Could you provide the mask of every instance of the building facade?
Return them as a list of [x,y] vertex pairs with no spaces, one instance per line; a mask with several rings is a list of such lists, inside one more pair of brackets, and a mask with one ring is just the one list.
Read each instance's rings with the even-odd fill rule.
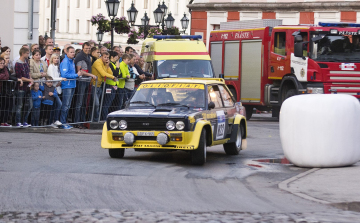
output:
[[[96,37],[97,27],[90,24],[91,17],[100,13],[101,13],[108,18],[107,8],[106,10],[105,0],[57,0],[56,34],[55,32],[56,42],[84,42],[90,40],[96,41]],[[156,0],[133,0],[135,6],[138,11],[137,19],[135,24],[141,25],[141,19],[146,11],[150,20],[149,25],[155,25],[153,12],[158,6],[159,2]],[[174,26],[181,28],[180,20],[186,12],[188,18],[190,19],[189,11],[187,7],[189,0],[165,0],[165,3],[168,7],[168,12],[171,12],[175,20]],[[51,0],[40,0],[40,19],[39,32],[42,34],[50,32],[51,4]],[[131,1],[125,0],[121,0],[118,13],[118,17],[124,16],[127,17],[127,11],[131,6]],[[115,33],[114,40],[116,44],[125,45],[128,38],[127,34],[121,35]],[[104,34],[103,42],[110,41],[111,38],[110,33]]]
[[10,47],[11,51],[11,59],[15,58],[19,55],[19,51],[22,45],[26,44],[30,45],[38,42],[38,38],[39,32],[38,33],[39,23],[39,0],[30,0],[26,1],[22,0],[0,0],[1,9],[2,22],[0,22],[0,29],[1,31],[0,36],[2,44],[2,47],[6,46]]
[[290,0],[194,0],[193,4],[188,5],[191,11],[191,34],[198,34],[203,35],[203,39],[207,46],[209,42],[208,37],[211,31],[220,28],[220,22],[226,22],[243,20],[266,19],[281,19],[283,25],[316,24],[321,21],[324,22],[360,22],[360,1],[347,1],[325,0],[298,0],[294,1]]

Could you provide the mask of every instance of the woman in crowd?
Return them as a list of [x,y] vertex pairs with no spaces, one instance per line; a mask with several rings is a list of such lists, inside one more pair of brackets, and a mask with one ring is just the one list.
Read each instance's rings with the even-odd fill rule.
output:
[[[10,56],[8,57],[10,58],[11,49],[9,47],[5,46],[6,47],[1,48],[1,53],[2,57],[6,56]],[[14,71],[13,63],[10,59],[10,61],[7,66],[9,70],[10,74],[12,74],[16,71]]]
[[100,56],[100,50],[98,48],[94,47],[92,47],[91,50],[91,54],[92,66],[93,64]]
[[41,60],[41,51],[39,50],[34,50],[33,55],[31,60],[30,58],[30,77],[35,80],[45,79],[45,76],[47,76],[47,70],[48,70],[46,62]]
[[[60,56],[57,54],[53,54],[50,59],[50,64],[47,71],[47,75],[52,77],[55,82],[54,83],[58,95],[59,96],[55,98],[53,109],[54,107],[54,116],[51,115],[50,121],[56,121],[52,124],[56,125],[60,125],[62,124],[59,120],[59,119],[62,103],[60,98],[62,93],[61,85],[61,81],[66,81],[66,78],[61,78],[60,71],[59,66],[60,68]],[[61,80],[59,81],[57,83],[57,80]]]
[[7,123],[8,121],[9,116],[9,112],[12,108],[12,95],[14,86],[13,82],[9,82],[8,80],[19,81],[20,86],[24,85],[23,84],[22,80],[18,79],[14,76],[10,75],[5,59],[2,57],[0,57],[0,119],[1,127],[11,127],[11,125]]

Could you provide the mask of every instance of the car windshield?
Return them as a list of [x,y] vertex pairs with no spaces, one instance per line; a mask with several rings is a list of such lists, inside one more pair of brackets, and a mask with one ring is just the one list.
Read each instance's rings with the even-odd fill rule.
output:
[[148,84],[144,84],[140,85],[136,92],[130,101],[130,107],[137,106],[153,108],[155,107],[158,108],[164,106],[178,107],[195,108],[205,108],[205,92],[203,84],[190,84],[168,83],[154,84],[146,83]]
[[318,41],[312,42],[311,53],[311,58],[317,61],[332,62],[360,62],[360,36],[356,35],[341,35],[319,34],[315,34],[311,36],[313,38],[317,37],[322,38]]
[[158,78],[177,78],[188,77],[209,78],[213,77],[213,73],[211,64],[210,60],[159,60],[161,61],[157,61],[157,68]]

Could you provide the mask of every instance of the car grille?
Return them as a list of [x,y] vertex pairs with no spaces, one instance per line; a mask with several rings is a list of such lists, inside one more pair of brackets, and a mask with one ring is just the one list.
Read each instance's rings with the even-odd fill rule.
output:
[[[175,122],[180,121],[184,121],[185,125],[185,129],[183,130],[187,129],[187,124],[185,120],[183,119],[178,119],[158,118],[128,118],[122,119],[116,118],[117,121],[124,120],[127,122],[127,126],[128,126],[126,130],[133,131],[133,130],[152,131],[169,131],[166,127],[166,123],[170,120]],[[176,131],[176,127],[175,129],[172,131]],[[110,130],[109,126],[108,127]]]

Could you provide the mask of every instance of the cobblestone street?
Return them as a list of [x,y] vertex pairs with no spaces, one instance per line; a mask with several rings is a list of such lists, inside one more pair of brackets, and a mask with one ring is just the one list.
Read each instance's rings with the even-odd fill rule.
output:
[[188,213],[177,213],[155,212],[139,211],[135,212],[125,211],[113,211],[105,209],[103,210],[77,210],[65,212],[40,212],[36,213],[18,212],[6,212],[0,213],[0,222],[53,222],[101,222],[105,223],[120,222],[182,222],[207,222],[211,223],[234,222],[242,222],[253,223],[268,222],[281,223],[285,222],[308,223],[313,223],[320,222],[325,223],[329,222],[340,223],[338,222],[351,223],[358,222],[360,218],[360,213],[354,212],[335,211],[329,212],[289,213],[255,213],[233,212],[210,212]]

